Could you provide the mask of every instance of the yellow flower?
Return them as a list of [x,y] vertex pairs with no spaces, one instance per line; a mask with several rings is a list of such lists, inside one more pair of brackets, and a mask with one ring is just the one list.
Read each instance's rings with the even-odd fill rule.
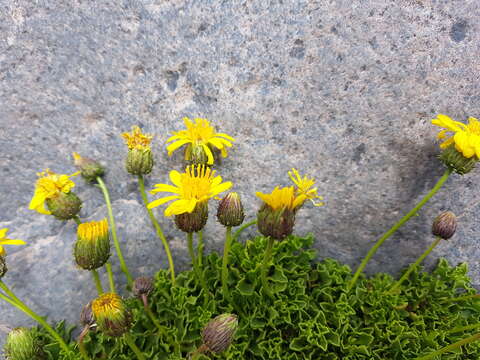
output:
[[124,138],[125,142],[129,149],[138,149],[142,150],[150,148],[150,143],[153,137],[153,134],[143,134],[138,126],[132,126],[131,133],[127,132],[123,133],[122,136]]
[[3,247],[3,245],[23,245],[27,244],[24,241],[16,239],[8,239],[6,236],[8,229],[9,228],[2,228],[4,229],[0,229],[0,256],[5,256],[6,253]]
[[106,218],[100,221],[95,221],[83,223],[79,224],[77,231],[77,236],[82,239],[88,241],[93,241],[102,238],[108,237],[108,223]]
[[297,187],[296,191],[297,195],[305,195],[306,199],[310,200],[315,206],[322,206],[325,204],[322,202],[315,202],[315,199],[323,200],[323,198],[317,194],[317,188],[312,186],[316,185],[315,184],[315,179],[305,176],[302,178],[299,173],[294,167],[292,170],[288,172],[289,176],[292,181]]
[[156,184],[154,189],[150,191],[153,194],[160,192],[164,192],[176,194],[155,200],[148,204],[148,208],[153,208],[173,200],[176,200],[169,205],[165,211],[165,216],[179,215],[185,213],[191,213],[195,209],[196,205],[207,201],[211,198],[228,189],[232,186],[232,182],[226,182],[222,183],[222,176],[215,176],[216,172],[205,165],[192,165],[187,167],[185,173],[180,173],[174,170],[170,172],[169,176],[171,181],[175,186],[164,184]]
[[112,317],[123,311],[124,305],[121,298],[117,294],[113,293],[105,293],[98,298],[92,301],[92,312],[95,318],[102,317]]
[[[469,158],[475,155],[480,159],[480,122],[475,118],[471,117],[467,120],[470,122],[466,125],[463,123],[452,120],[451,118],[443,114],[439,114],[436,119],[432,119],[432,124],[444,128],[438,134],[437,138],[444,141],[439,145],[443,149],[448,147],[452,144],[454,144],[457,151],[463,154],[464,157]],[[451,132],[455,135],[448,137],[447,132]]]
[[201,146],[208,157],[207,164],[212,165],[214,162],[213,154],[210,148],[210,145],[215,147],[220,150],[223,157],[227,157],[227,147],[231,147],[234,140],[231,136],[223,133],[217,133],[214,128],[207,119],[199,118],[195,118],[193,123],[188,117],[183,118],[187,130],[183,130],[176,132],[171,132],[174,134],[165,143],[174,142],[167,146],[168,155],[170,156],[173,152],[184,145],[188,144],[185,155],[186,160],[190,160],[190,156],[193,146]]
[[296,195],[296,192],[293,186],[281,188],[277,186],[270,194],[260,193],[262,192],[256,192],[257,197],[258,197],[266,204],[275,211],[282,209],[294,210],[301,206],[307,198],[305,194],[300,194]]
[[34,195],[29,205],[29,209],[44,214],[51,214],[51,212],[45,208],[45,201],[56,197],[61,193],[67,194],[76,184],[69,178],[79,174],[79,171],[71,175],[57,174],[47,169],[45,171],[37,174],[40,178],[36,182]]

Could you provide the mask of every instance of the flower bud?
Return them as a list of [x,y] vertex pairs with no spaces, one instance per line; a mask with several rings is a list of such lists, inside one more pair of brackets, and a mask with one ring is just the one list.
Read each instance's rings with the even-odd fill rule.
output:
[[80,171],[81,175],[85,180],[89,182],[94,182],[98,176],[99,177],[103,176],[105,172],[105,168],[101,164],[94,160],[86,157],[81,157],[78,153],[74,152],[73,154],[74,160],[74,164]]
[[92,270],[97,269],[104,265],[110,256],[110,240],[107,220],[103,219],[102,221],[96,222],[90,222],[79,224],[77,231],[77,240],[74,247],[74,255],[77,265],[86,270]]
[[80,323],[85,327],[90,327],[95,324],[95,320],[93,316],[92,307],[92,302],[89,302],[88,304],[83,307],[81,312],[80,315]]
[[443,212],[434,219],[432,226],[432,234],[445,240],[450,239],[454,234],[456,230],[457,226],[457,219],[454,213],[449,211],[445,211],[447,212]]
[[6,359],[11,360],[42,360],[47,358],[44,353],[39,339],[33,330],[25,328],[16,328],[9,333],[6,341],[5,348]]
[[65,193],[61,192],[56,196],[50,199],[46,199],[46,203],[49,210],[53,216],[60,220],[68,220],[74,218],[80,211],[82,204],[81,200],[75,193],[71,192]]
[[238,327],[238,320],[236,315],[232,314],[221,314],[209,322],[203,329],[202,334],[203,345],[210,351],[216,354],[218,354],[228,349],[233,340],[236,331]]
[[141,149],[137,148],[133,148],[128,151],[126,162],[126,168],[129,173],[133,175],[144,175],[149,174],[152,170],[154,163],[153,156],[150,148],[145,148]]
[[235,191],[228,194],[220,201],[217,212],[217,217],[220,223],[225,226],[229,227],[241,225],[245,217],[243,206],[239,195]]
[[203,229],[206,224],[208,217],[208,202],[199,202],[191,213],[183,213],[175,216],[175,223],[180,230],[189,233],[197,232]]
[[185,159],[192,165],[207,165],[208,163],[208,156],[203,146],[199,145],[190,145],[185,148]]
[[7,272],[8,270],[6,263],[6,261],[5,257],[0,255],[0,281]]
[[134,295],[143,301],[145,307],[148,307],[148,304],[147,299],[149,295],[152,291],[154,287],[153,286],[153,281],[151,278],[147,277],[140,277],[134,280],[132,290],[134,294]]
[[263,204],[263,205],[258,212],[257,217],[257,226],[261,234],[267,237],[271,237],[277,240],[281,240],[292,233],[295,222],[295,211],[287,208],[281,208],[274,211],[268,204]]
[[439,159],[443,162],[446,167],[451,168],[455,172],[461,175],[467,174],[474,169],[479,159],[475,155],[469,158],[467,158],[460,152],[456,150],[455,146],[453,144],[443,150],[439,156]]
[[99,330],[109,336],[116,337],[122,336],[124,334],[130,329],[132,322],[132,315],[123,301],[116,293],[106,293],[92,301],[92,311]]

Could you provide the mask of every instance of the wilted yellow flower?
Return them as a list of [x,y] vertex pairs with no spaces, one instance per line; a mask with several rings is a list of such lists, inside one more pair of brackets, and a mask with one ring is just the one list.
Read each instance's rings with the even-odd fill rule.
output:
[[216,170],[211,170],[208,166],[202,165],[192,165],[187,167],[185,173],[180,173],[174,170],[170,172],[169,176],[171,181],[174,185],[162,184],[156,184],[154,189],[150,191],[153,194],[160,192],[164,192],[176,194],[155,200],[148,204],[148,208],[153,208],[173,200],[176,200],[169,205],[165,211],[165,216],[179,215],[185,213],[190,213],[195,209],[196,205],[207,201],[211,198],[228,189],[232,186],[232,182],[226,182],[222,183],[222,176],[215,176]]
[[124,302],[116,293],[106,293],[92,301],[92,312],[99,329],[109,336],[113,336],[117,337],[122,335],[128,331],[131,325],[132,320],[132,316]]
[[4,247],[3,249],[3,245],[23,245],[27,244],[22,240],[14,239],[9,239],[6,237],[7,231],[8,233],[8,228],[2,228],[4,229],[0,229],[0,256],[5,256],[6,253]]
[[[432,124],[444,128],[438,134],[437,138],[444,141],[439,145],[443,150],[453,144],[454,144],[457,151],[463,154],[464,158],[470,158],[476,155],[476,157],[480,159],[480,122],[475,118],[469,117],[467,126],[463,123],[452,120],[451,118],[443,114],[439,114],[436,119],[432,119]],[[447,132],[452,132],[454,136],[448,137]]]
[[34,195],[29,205],[29,209],[44,214],[51,214],[51,212],[45,208],[45,201],[56,197],[61,193],[68,194],[75,184],[70,178],[79,174],[79,171],[71,175],[57,174],[47,169],[45,171],[37,174],[40,178],[36,182]]
[[185,155],[186,160],[191,160],[193,147],[202,147],[207,157],[207,164],[212,165],[214,162],[213,154],[210,146],[213,146],[221,151],[223,157],[227,157],[227,147],[231,147],[234,140],[231,136],[223,133],[217,133],[214,128],[207,119],[199,118],[195,118],[193,123],[187,116],[183,120],[187,129],[176,132],[172,132],[173,134],[166,142],[174,142],[167,146],[168,155],[170,155],[179,148],[187,144]]
[[294,210],[301,206],[308,197],[304,194],[297,194],[293,186],[281,188],[277,186],[270,194],[260,193],[262,192],[256,192],[257,197],[258,197],[273,210],[278,210],[283,209]]
[[122,136],[124,138],[125,142],[129,149],[138,149],[142,150],[150,148],[150,143],[153,138],[153,134],[143,134],[138,126],[132,126],[131,133],[127,132],[123,133]]
[[315,206],[320,206],[324,205],[323,202],[315,202],[315,199],[323,200],[323,197],[319,196],[317,192],[317,188],[312,186],[316,185],[315,184],[315,179],[307,176],[301,177],[298,171],[294,168],[288,172],[289,176],[292,181],[297,187],[296,191],[297,195],[305,195],[306,199],[310,200]]

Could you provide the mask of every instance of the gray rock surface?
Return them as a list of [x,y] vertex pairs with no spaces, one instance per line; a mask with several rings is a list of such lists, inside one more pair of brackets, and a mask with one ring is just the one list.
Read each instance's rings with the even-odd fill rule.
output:
[[[10,236],[27,240],[28,246],[7,248],[10,271],[4,279],[33,309],[52,318],[76,322],[82,306],[96,294],[89,274],[76,268],[71,256],[76,226],[27,210],[38,171],[48,167],[59,173],[72,173],[71,151],[99,159],[108,167],[107,179],[124,252],[134,275],[152,274],[167,261],[142,206],[135,179],[124,171],[125,148],[119,135],[136,123],[156,135],[153,147],[156,163],[147,185],[167,181],[168,170],[181,168],[181,153],[167,158],[164,143],[170,131],[182,129],[182,116],[201,116],[212,120],[218,129],[237,138],[234,149],[218,169],[225,179],[234,181],[245,202],[248,219],[254,218],[258,203],[254,190],[268,191],[278,184],[288,185],[287,172],[292,166],[317,178],[320,192],[326,198],[326,207],[302,209],[295,228],[298,234],[314,233],[320,258],[333,257],[356,267],[376,239],[427,193],[443,172],[430,119],[442,112],[460,120],[480,115],[479,1],[475,0],[333,1],[271,0],[238,1],[132,0],[94,2],[86,0],[0,0],[0,194],[0,227],[10,227]],[[449,209],[461,216],[458,233],[451,241],[442,243],[426,262],[431,267],[440,255],[455,263],[468,261],[475,284],[480,284],[477,206],[480,198],[479,170],[465,176],[452,176],[438,196],[381,248],[368,267],[368,273],[381,270],[394,274],[414,260],[431,242],[430,223],[440,210]],[[99,219],[107,215],[101,192],[78,179],[75,191],[84,201],[81,218]],[[158,209],[156,213],[169,238],[179,270],[189,266],[184,237]],[[223,230],[211,215],[206,231],[207,251],[220,251],[223,243]],[[32,324],[24,315],[2,303],[0,307],[0,327]],[[118,280],[123,280],[114,257]]]

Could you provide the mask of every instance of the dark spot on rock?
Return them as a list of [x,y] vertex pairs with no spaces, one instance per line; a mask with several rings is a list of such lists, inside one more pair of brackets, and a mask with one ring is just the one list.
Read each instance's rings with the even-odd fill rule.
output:
[[450,32],[450,36],[452,40],[456,42],[460,42],[464,40],[466,36],[468,25],[467,21],[463,20],[459,20],[452,25]]
[[146,74],[144,66],[140,64],[137,64],[133,69],[133,71],[134,75],[138,76],[139,75],[144,75]]
[[343,62],[344,58],[345,57],[341,54],[338,54],[336,58],[338,62]]
[[363,154],[365,153],[366,149],[366,145],[363,143],[362,143],[356,147],[354,151],[354,153],[352,159],[354,162],[359,163]]
[[175,71],[170,71],[170,70],[165,73],[167,81],[167,85],[170,90],[173,91],[177,88],[177,84],[179,77],[179,72]]
[[202,105],[207,106],[217,102],[217,98],[210,96],[202,94],[195,94],[193,97],[194,102],[200,105]]
[[203,23],[199,26],[198,31],[199,33],[203,32],[208,28],[208,24],[207,23]]
[[304,41],[300,39],[296,39],[294,43],[295,45],[302,46],[304,45]]
[[292,126],[291,131],[292,134],[296,134],[297,132],[297,128],[293,127]]
[[360,68],[361,71],[365,71],[367,67],[366,65],[362,65]]
[[336,27],[334,26],[333,25],[330,29],[331,32],[337,35],[338,33],[338,31]]
[[273,85],[278,86],[282,85],[283,81],[279,78],[276,77],[272,79],[272,83]]
[[373,49],[377,49],[378,47],[378,43],[376,37],[373,37],[373,38],[368,41],[368,42],[371,46]]
[[303,47],[294,47],[290,50],[289,54],[290,56],[295,58],[300,59],[304,58],[305,54],[305,48]]

